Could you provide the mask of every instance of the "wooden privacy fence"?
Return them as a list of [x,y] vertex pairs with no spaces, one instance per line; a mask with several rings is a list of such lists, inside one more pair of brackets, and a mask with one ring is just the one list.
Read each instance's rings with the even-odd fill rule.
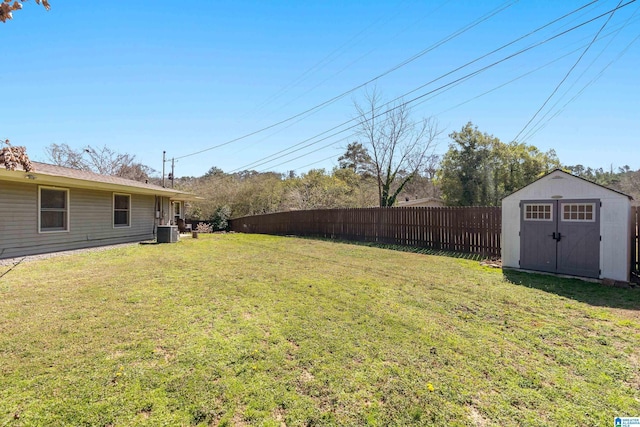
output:
[[330,209],[284,212],[237,218],[230,221],[230,230],[238,232],[281,235],[311,236],[354,241],[362,241],[430,248],[437,250],[450,251],[500,257],[501,211],[499,207],[407,207],[401,208]]

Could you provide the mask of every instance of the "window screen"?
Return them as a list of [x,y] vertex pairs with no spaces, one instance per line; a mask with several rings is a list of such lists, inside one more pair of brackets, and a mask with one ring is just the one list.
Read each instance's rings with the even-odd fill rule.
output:
[[40,188],[40,232],[61,231],[67,231],[68,227],[68,190],[62,189]]
[[114,194],[114,227],[122,227],[130,225],[130,196],[128,195]]

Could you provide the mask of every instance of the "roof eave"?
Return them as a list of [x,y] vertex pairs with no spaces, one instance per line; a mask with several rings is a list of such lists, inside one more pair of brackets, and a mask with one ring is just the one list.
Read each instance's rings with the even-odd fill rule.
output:
[[0,168],[0,180],[52,186],[82,188],[87,189],[130,193],[135,194],[163,196],[168,197],[174,200],[196,200],[197,196],[176,190],[159,187],[142,187],[80,179],[61,176],[56,176],[34,171],[30,172],[20,171],[22,170],[10,171]]
[[503,197],[501,200],[503,200],[514,195],[522,190],[527,187],[551,175],[556,172],[559,172],[566,175],[589,183],[595,185],[604,189],[618,194],[626,197],[630,200],[634,200],[632,196],[605,186],[586,179],[565,171],[560,168],[557,168],[541,176],[532,182],[522,187]]

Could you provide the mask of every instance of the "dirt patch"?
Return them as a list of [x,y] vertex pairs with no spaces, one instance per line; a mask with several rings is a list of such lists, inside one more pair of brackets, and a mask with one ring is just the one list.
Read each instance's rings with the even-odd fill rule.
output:
[[502,260],[498,258],[493,258],[495,259],[487,259],[480,262],[480,265],[483,266],[494,268],[502,268]]

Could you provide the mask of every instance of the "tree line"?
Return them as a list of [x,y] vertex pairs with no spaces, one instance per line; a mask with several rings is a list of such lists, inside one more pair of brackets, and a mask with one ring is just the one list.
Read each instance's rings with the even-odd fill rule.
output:
[[553,150],[543,152],[534,146],[516,142],[504,143],[494,136],[482,132],[470,122],[459,130],[451,133],[448,151],[440,158],[433,156],[419,170],[399,169],[393,180],[387,180],[388,175],[377,176],[379,168],[364,142],[354,141],[347,146],[343,155],[338,158],[338,166],[329,171],[322,169],[314,169],[301,174],[247,171],[228,174],[215,167],[202,177],[179,178],[176,182],[177,187],[204,197],[205,201],[192,204],[191,214],[194,219],[218,219],[221,209],[230,217],[235,217],[290,210],[333,208],[355,208],[384,206],[382,187],[387,186],[386,194],[392,196],[396,205],[398,200],[426,198],[439,198],[447,206],[499,206],[502,198],[557,168],[640,199],[640,170],[634,171],[627,166],[613,170],[594,169],[580,165],[563,165]]
[[[499,206],[503,197],[557,168],[640,199],[640,170],[634,171],[627,166],[613,170],[595,169],[579,165],[563,165],[553,150],[542,152],[534,146],[515,142],[504,143],[494,136],[482,132],[469,122],[458,131],[450,133],[449,150],[440,158],[432,153],[419,169],[398,168],[392,180],[386,173],[377,174],[382,169],[370,154],[365,142],[354,141],[347,146],[344,153],[337,159],[339,165],[331,170],[315,169],[299,174],[292,171],[286,173],[247,171],[227,173],[215,166],[201,177],[175,177],[175,188],[199,195],[204,200],[191,203],[187,213],[193,220],[222,221],[227,218],[291,210],[334,208],[355,208],[397,205],[398,201],[408,199],[435,198],[450,206]],[[121,155],[106,147],[100,149],[89,147],[82,150],[74,150],[67,146],[54,144],[47,148],[49,163],[160,184],[161,179],[154,170],[135,161],[135,156]],[[387,200],[380,200],[383,193]]]

